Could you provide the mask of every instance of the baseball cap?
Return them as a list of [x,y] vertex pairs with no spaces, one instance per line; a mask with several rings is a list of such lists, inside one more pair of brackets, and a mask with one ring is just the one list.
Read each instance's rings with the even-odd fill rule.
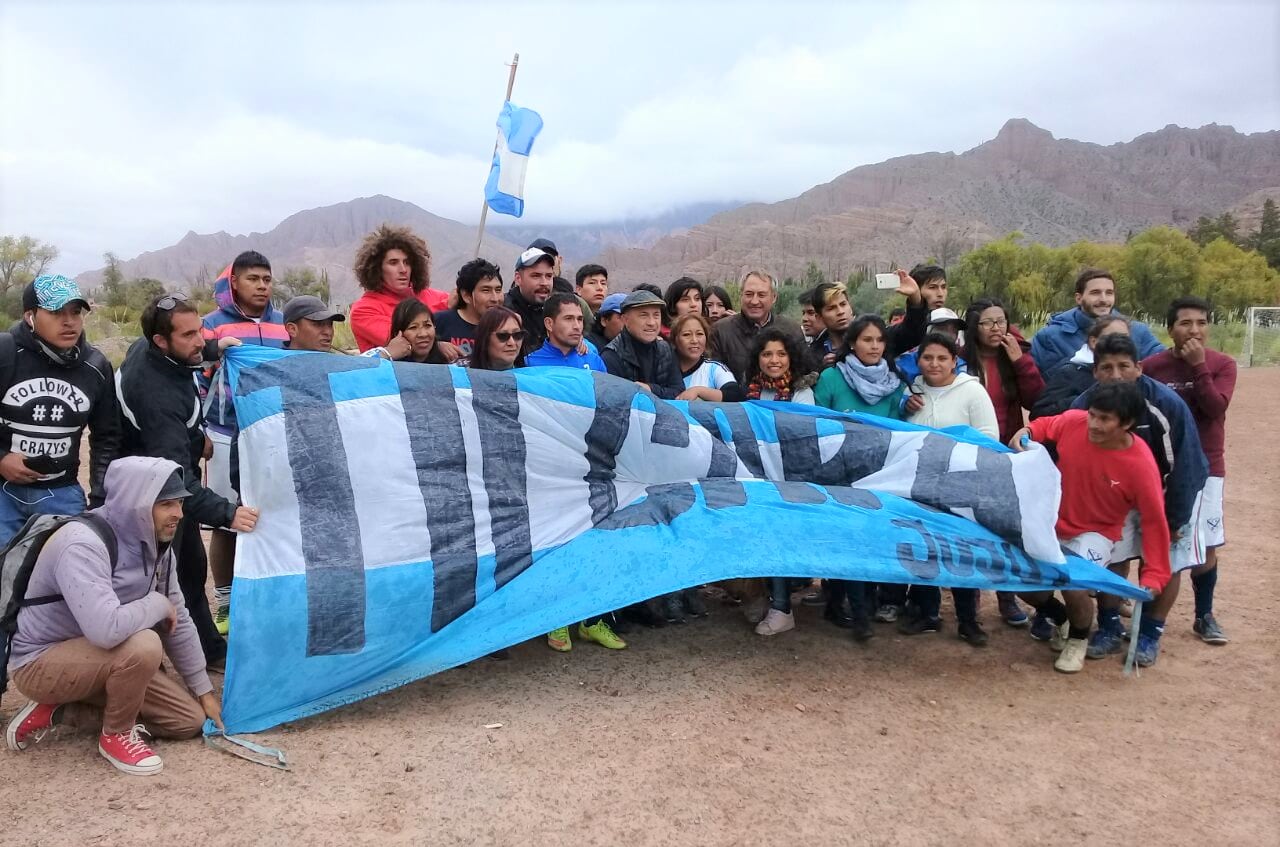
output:
[[554,242],[545,238],[537,238],[528,247],[532,249],[538,249],[554,257],[559,257],[559,252]]
[[666,305],[662,298],[647,290],[639,289],[627,294],[621,305],[621,311],[624,312],[629,309],[638,307],[655,305],[660,307],[665,311]]
[[597,315],[601,316],[611,313],[621,313],[623,304],[627,296],[625,293],[615,293],[607,296],[603,301]]
[[91,305],[81,292],[76,282],[62,275],[41,275],[25,287],[23,294],[23,311],[30,311],[38,308],[48,311],[58,311],[73,302],[79,302],[87,310]]
[[953,310],[944,307],[936,309],[930,312],[928,325],[932,327],[940,324],[953,323],[964,325],[964,320],[957,315]]
[[554,264],[554,255],[539,248],[531,246],[522,253],[515,264],[515,270],[520,270],[534,265],[544,260]]
[[328,320],[345,321],[345,317],[339,312],[329,307],[318,297],[311,295],[301,295],[288,300],[283,309],[283,319],[285,323],[296,322],[301,319],[306,319],[316,321],[324,321]]
[[175,468],[164,484],[156,497],[156,501],[183,499],[191,495],[186,486],[181,468]]

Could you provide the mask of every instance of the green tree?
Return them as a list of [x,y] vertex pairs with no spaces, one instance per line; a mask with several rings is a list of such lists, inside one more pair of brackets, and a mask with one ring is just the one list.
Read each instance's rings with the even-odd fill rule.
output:
[[0,236],[0,295],[13,288],[20,288],[44,272],[60,253],[55,246],[25,235],[16,237],[12,236]]
[[1262,209],[1262,216],[1257,230],[1249,235],[1244,245],[1261,254],[1272,268],[1280,271],[1280,210],[1273,199],[1267,199],[1264,203]]
[[1210,301],[1218,312],[1238,312],[1252,305],[1280,303],[1280,272],[1269,266],[1264,257],[1258,253],[1244,250],[1224,239],[1218,239],[1206,246],[1200,253],[1200,284],[1196,292]]
[[1199,290],[1199,250],[1194,242],[1184,233],[1169,227],[1150,228],[1136,236],[1125,250],[1123,284],[1117,279],[1117,307],[1126,313],[1138,315],[1157,315],[1162,313],[1169,302],[1177,297]]
[[112,252],[103,253],[104,266],[102,289],[108,307],[127,307],[127,291],[124,277],[118,257]]
[[809,261],[806,267],[805,273],[802,284],[806,290],[811,289],[816,286],[825,283],[827,278],[825,274],[815,261]]
[[297,296],[308,295],[315,296],[328,303],[329,291],[327,272],[318,275],[314,268],[306,267],[291,267],[273,281],[274,298],[282,303]]
[[125,306],[129,309],[140,313],[153,299],[166,293],[167,289],[163,283],[153,278],[138,278],[129,281],[124,287],[124,294]]

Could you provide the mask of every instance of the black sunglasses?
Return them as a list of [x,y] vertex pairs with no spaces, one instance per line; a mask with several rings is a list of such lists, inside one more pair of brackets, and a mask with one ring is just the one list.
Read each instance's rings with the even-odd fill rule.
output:
[[513,339],[522,340],[526,337],[526,331],[522,329],[515,331],[496,331],[493,335],[502,343],[506,343]]
[[178,303],[183,302],[187,302],[188,298],[186,295],[180,292],[176,292],[167,295],[156,302],[156,308],[165,311],[169,311],[175,308]]

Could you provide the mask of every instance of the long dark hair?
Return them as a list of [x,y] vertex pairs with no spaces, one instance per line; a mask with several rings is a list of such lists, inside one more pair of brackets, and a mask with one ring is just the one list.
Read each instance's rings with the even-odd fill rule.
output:
[[791,379],[790,387],[794,391],[797,382],[802,378],[809,375],[807,351],[790,335],[775,327],[770,327],[758,333],[753,343],[745,373],[745,383],[750,384],[758,381],[760,374],[759,358],[767,344],[774,341],[781,342],[789,358]]
[[704,299],[704,313],[706,310],[706,300],[713,295],[720,300],[726,310],[733,311],[733,303],[731,298],[726,289],[720,285],[713,284],[705,287],[703,299]]
[[[503,306],[497,306],[484,313],[477,328],[475,342],[468,367],[485,370],[495,370],[489,354],[489,338],[509,319],[514,318],[518,326],[524,329],[519,313]],[[513,367],[524,367],[523,343]]]
[[[399,303],[393,311],[391,319],[390,338],[394,338],[404,332],[408,326],[425,313],[430,319],[432,315],[430,308],[415,297],[409,297]],[[438,345],[438,335],[424,362],[432,364],[448,364]]]
[[885,321],[879,315],[871,314],[864,314],[856,317],[845,332],[843,338],[845,354],[857,356],[854,352],[854,345],[856,341],[867,328],[873,326],[879,329],[884,340],[885,348],[882,360],[887,363],[888,367],[899,379],[904,385],[908,385],[909,381],[889,354],[889,338]]
[[[971,302],[965,313],[965,345],[959,354],[965,359],[968,373],[978,378],[983,385],[987,388],[987,379],[984,365],[979,350],[979,322],[982,312],[990,308],[999,308],[1008,322],[1008,311],[1000,299],[992,297],[986,297]],[[1016,373],[1007,351],[1002,347],[997,347],[995,355],[998,372],[1005,398],[1019,397],[1018,392]],[[1006,324],[1006,332],[1013,329],[1011,322]]]

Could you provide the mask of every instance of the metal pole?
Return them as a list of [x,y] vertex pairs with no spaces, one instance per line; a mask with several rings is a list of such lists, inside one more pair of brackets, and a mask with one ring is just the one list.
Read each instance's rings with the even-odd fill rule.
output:
[[[477,240],[473,258],[479,258],[484,231],[486,225],[488,208],[487,199],[482,204],[482,212],[478,228]],[[515,53],[511,64],[504,102],[510,102],[520,54]],[[494,151],[490,156],[496,155],[501,137],[500,133],[495,139]]]

